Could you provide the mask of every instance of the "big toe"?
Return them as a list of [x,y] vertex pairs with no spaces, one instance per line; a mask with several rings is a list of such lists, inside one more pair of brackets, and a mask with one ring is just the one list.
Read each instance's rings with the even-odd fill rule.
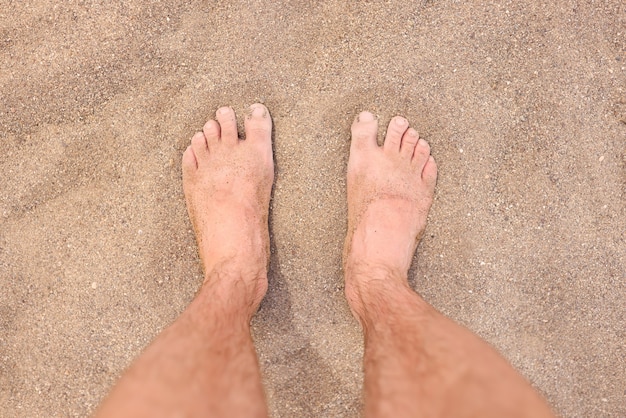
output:
[[378,120],[372,113],[365,111],[358,115],[352,125],[351,130],[352,135],[351,146],[354,149],[360,149],[369,148],[377,146]]
[[265,106],[259,103],[251,105],[250,110],[244,122],[246,141],[271,143],[272,120],[268,110]]

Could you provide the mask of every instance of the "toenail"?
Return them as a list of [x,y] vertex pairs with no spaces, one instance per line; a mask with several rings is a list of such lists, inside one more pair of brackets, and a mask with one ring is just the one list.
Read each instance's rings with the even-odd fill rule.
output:
[[229,112],[230,108],[228,107],[220,107],[222,108],[218,109],[218,113],[221,114],[225,114]]
[[397,117],[396,120],[396,124],[399,126],[404,126],[408,124],[408,122],[405,118],[401,117]]
[[428,145],[426,141],[424,139],[420,138],[418,142],[418,145],[424,147],[426,147]]
[[408,131],[408,135],[412,137],[417,137],[418,135],[417,131],[415,129],[411,128]]
[[370,122],[375,120],[375,116],[372,113],[364,111],[365,112],[361,112],[357,117],[357,121],[360,122]]
[[257,117],[264,117],[266,116],[266,112],[264,106],[258,105],[254,105],[252,106],[251,107],[251,115]]

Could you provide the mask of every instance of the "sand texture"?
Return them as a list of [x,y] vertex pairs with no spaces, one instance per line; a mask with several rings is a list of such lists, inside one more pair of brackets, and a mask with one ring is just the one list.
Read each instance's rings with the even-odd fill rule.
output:
[[351,120],[360,109],[377,113],[384,126],[395,114],[405,115],[430,143],[439,167],[439,180],[427,230],[410,273],[411,284],[430,304],[495,345],[564,417],[626,417],[626,3],[620,0],[491,1],[208,1],[0,0],[0,417],[68,417],[89,415],[135,356],[182,311],[198,289],[202,275],[182,193],[180,159],[190,137],[219,106],[229,104],[240,114],[254,101],[264,102],[273,114],[276,175],[270,220],[272,243],[270,290],[252,326],[273,417],[355,417],[360,409],[362,335],[343,298],[341,251],[346,227],[345,178]]

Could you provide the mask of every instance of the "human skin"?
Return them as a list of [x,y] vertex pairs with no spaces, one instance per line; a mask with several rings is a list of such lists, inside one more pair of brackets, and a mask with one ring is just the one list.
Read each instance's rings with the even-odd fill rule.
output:
[[[402,116],[393,118],[388,128],[383,148],[376,145],[378,122],[372,114],[362,111],[353,124],[348,173],[348,230],[344,254],[345,290],[350,308],[363,327],[365,338],[364,371],[365,416],[372,417],[549,417],[554,416],[538,394],[493,348],[466,329],[445,318],[410,289],[406,278],[414,252],[424,231],[438,172],[428,145]],[[271,139],[272,122],[268,110],[262,104],[254,104],[245,119],[245,140],[238,139],[235,114],[230,107],[220,108],[191,141],[183,156],[183,186],[189,215],[194,228],[205,275],[203,285],[189,307],[131,365],[97,411],[97,417],[169,417],[173,416],[258,417],[268,416],[259,367],[250,332],[250,321],[266,292],[269,255],[268,210],[274,174]]]
[[377,143],[378,121],[371,113],[362,112],[352,125],[352,139],[347,177],[349,222],[344,254],[345,291],[350,308],[363,327],[365,343],[364,364],[365,417],[553,417],[552,413],[540,396],[491,346],[466,329],[440,314],[409,287],[407,276],[414,253],[426,226],[427,215],[433,200],[437,168],[429,146],[402,116],[391,119],[382,148]]
[[222,417],[267,417],[267,410],[258,363],[250,332],[250,319],[256,311],[267,289],[267,271],[269,255],[268,211],[274,172],[271,139],[272,122],[268,110],[262,104],[254,104],[245,119],[245,140],[239,140],[234,110],[227,106],[217,110],[215,120],[209,120],[200,132],[195,134],[183,156],[183,186],[188,210],[194,229],[205,276],[202,287],[188,308],[141,354],[124,374],[98,411],[97,417]]

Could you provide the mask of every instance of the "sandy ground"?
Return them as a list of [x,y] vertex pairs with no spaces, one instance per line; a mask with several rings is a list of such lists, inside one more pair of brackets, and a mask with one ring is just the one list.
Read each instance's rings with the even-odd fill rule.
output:
[[346,223],[345,178],[351,120],[360,109],[376,112],[385,125],[393,115],[404,114],[430,143],[440,168],[436,199],[410,278],[415,289],[437,308],[492,343],[540,390],[559,413],[567,417],[626,417],[626,242],[626,5],[621,1],[374,1],[366,2],[320,1],[102,1],[0,0],[0,417],[84,416],[91,412],[130,361],[185,308],[200,284],[201,272],[182,196],[180,157],[190,137],[219,105],[230,104],[240,113],[253,101],[265,102],[274,117],[277,172],[271,212],[272,251],[269,292],[254,322],[254,333],[271,411],[275,417],[353,417],[360,408],[362,336],[344,301],[340,257]]

